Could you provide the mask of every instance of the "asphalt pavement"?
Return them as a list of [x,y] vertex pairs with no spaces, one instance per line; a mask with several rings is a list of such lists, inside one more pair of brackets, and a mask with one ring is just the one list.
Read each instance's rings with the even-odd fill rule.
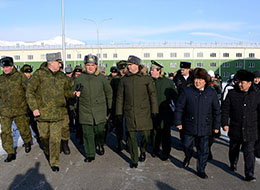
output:
[[116,139],[113,133],[108,134],[107,143],[105,147],[105,154],[102,156],[97,155],[95,160],[90,163],[84,163],[84,153],[83,148],[75,138],[74,132],[71,136],[73,140],[69,143],[71,151],[70,155],[61,154],[60,159],[60,170],[57,174],[52,171],[39,145],[35,141],[31,152],[26,154],[21,146],[17,150],[17,156],[16,160],[9,163],[4,163],[7,154],[0,156],[0,190],[37,190],[41,189],[46,190],[52,189],[59,190],[101,190],[105,189],[112,190],[126,190],[131,189],[136,190],[140,189],[145,190],[150,190],[154,189],[163,190],[219,190],[223,189],[228,190],[256,190],[260,188],[260,160],[256,160],[255,173],[257,182],[248,182],[244,181],[244,164],[242,152],[240,156],[237,173],[229,171],[228,152],[228,139],[223,137],[217,139],[212,148],[213,156],[213,160],[208,162],[206,169],[209,179],[201,179],[196,174],[196,154],[195,152],[188,169],[181,168],[184,155],[180,141],[178,132],[172,129],[172,147],[170,159],[166,161],[161,161],[158,157],[154,158],[148,152],[146,162],[139,163],[138,168],[134,169],[129,167],[130,161],[130,155],[125,149],[120,154],[116,152]]

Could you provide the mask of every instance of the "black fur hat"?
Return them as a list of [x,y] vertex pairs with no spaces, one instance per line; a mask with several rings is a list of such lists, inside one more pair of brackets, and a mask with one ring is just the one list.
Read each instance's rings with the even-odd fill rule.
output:
[[237,71],[236,75],[235,75],[237,80],[240,81],[249,81],[247,82],[252,81],[254,80],[254,74],[251,72],[246,70],[240,69],[242,70]]

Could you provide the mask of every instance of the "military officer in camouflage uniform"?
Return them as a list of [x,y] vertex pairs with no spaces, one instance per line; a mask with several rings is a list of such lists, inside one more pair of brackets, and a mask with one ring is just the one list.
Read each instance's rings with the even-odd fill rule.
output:
[[[39,132],[37,127],[37,123],[34,118],[32,111],[31,111],[28,106],[27,113],[27,117],[28,115],[30,119],[29,123],[35,135],[35,139],[36,138],[38,143],[40,143]],[[31,74],[33,71],[33,69],[31,65],[25,64],[24,64],[20,70],[23,74],[24,73],[28,80],[31,78]]]
[[26,153],[29,153],[31,149],[31,145],[32,137],[31,132],[29,126],[29,117],[26,117],[27,107],[26,96],[25,96],[27,80],[26,76],[22,73],[17,71],[17,70],[14,66],[13,57],[3,57],[0,62],[3,67],[3,74],[0,75],[0,105],[1,125],[2,129],[1,136],[3,149],[8,153],[7,158],[3,161],[10,162],[16,159],[15,151],[13,147],[12,127],[12,121],[14,121],[18,128],[22,138],[24,142],[25,150]]
[[119,71],[117,75],[113,77],[110,83],[111,86],[113,91],[112,106],[112,112],[111,116],[113,123],[114,128],[115,126],[115,131],[117,138],[118,145],[117,148],[118,152],[121,152],[123,148],[123,142],[122,144],[123,136],[123,122],[122,122],[115,117],[116,102],[116,98],[118,89],[118,86],[121,79],[126,73],[127,67],[127,61],[122,60],[117,63],[117,68]]
[[128,145],[132,161],[130,167],[138,167],[138,152],[137,133],[140,132],[141,134],[141,152],[139,160],[142,162],[146,160],[146,151],[152,126],[152,117],[158,113],[158,107],[156,94],[155,87],[152,80],[150,76],[143,76],[140,72],[141,59],[135,56],[129,56],[128,61],[128,67],[129,73],[124,76],[120,81],[117,93],[116,106],[116,114],[118,118],[122,120],[122,116],[124,115],[126,120],[126,128],[128,139]]
[[161,143],[162,145],[162,150],[161,159],[164,161],[168,159],[170,154],[171,148],[171,125],[173,125],[173,122],[174,106],[177,100],[177,90],[174,86],[172,81],[164,76],[162,70],[163,66],[159,63],[152,60],[151,65],[150,73],[155,85],[157,97],[159,113],[153,120],[153,129],[151,133],[152,144],[153,146],[153,150],[152,157],[159,156],[160,148]]
[[46,55],[47,61],[47,66],[42,65],[42,67],[36,71],[30,80],[27,87],[26,96],[28,104],[33,113],[37,120],[37,124],[40,135],[41,141],[43,142],[45,149],[45,153],[48,158],[49,155],[49,160],[51,168],[55,172],[59,172],[60,141],[61,143],[61,130],[64,123],[64,109],[66,109],[66,98],[69,98],[73,96],[73,92],[70,88],[70,85],[61,72],[58,72],[60,68],[60,64],[56,60],[62,57],[60,53],[51,53]]
[[112,99],[112,90],[106,77],[100,74],[98,64],[98,58],[93,55],[88,55],[84,57],[85,71],[75,80],[74,89],[78,86],[82,86],[81,91],[79,91],[75,94],[79,97],[79,121],[82,126],[83,132],[83,139],[86,156],[85,162],[90,162],[95,159],[96,147],[97,145],[97,154],[103,155],[105,150],[104,149],[105,129],[106,117],[111,113]]
[[[61,133],[61,141],[60,152],[62,152],[66,155],[69,155],[70,153],[70,149],[68,143],[70,139],[70,129],[69,125],[70,121],[67,107],[66,105],[66,109],[63,109],[63,114],[64,118]],[[63,70],[64,65],[62,59],[58,59],[55,61],[58,61],[60,65],[60,67],[59,71],[63,76],[66,81],[67,79],[68,84],[70,85],[70,89],[72,89],[73,84],[73,80],[71,78],[67,77]],[[65,100],[68,102],[68,99]]]
[[31,78],[31,74],[33,70],[31,65],[25,64],[24,64],[20,70],[21,72],[25,74],[28,80]]

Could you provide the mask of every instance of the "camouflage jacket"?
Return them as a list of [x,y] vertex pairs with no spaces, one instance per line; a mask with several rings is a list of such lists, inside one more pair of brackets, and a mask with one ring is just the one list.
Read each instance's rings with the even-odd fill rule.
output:
[[27,80],[26,76],[22,73],[18,72],[16,68],[13,68],[12,72],[9,74],[4,74],[4,73],[0,75],[0,115],[2,116],[9,117],[13,117],[21,115],[25,115],[27,113],[27,109],[26,96],[25,96]]
[[71,85],[62,72],[54,72],[50,71],[46,65],[37,70],[29,81],[27,89],[26,94],[27,101],[30,108],[33,111],[37,109],[40,111],[40,117],[36,120],[41,121],[58,121],[63,119],[66,112],[66,98],[69,98],[73,96],[73,93],[71,89]]

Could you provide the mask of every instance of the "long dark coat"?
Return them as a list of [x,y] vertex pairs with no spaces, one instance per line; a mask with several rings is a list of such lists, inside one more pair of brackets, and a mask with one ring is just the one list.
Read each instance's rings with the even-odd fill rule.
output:
[[[258,136],[258,132],[257,128],[259,124],[260,106],[260,97],[258,93],[252,88],[247,92],[243,92],[237,87],[229,91],[225,100],[222,105],[222,120],[221,118],[222,127],[229,126],[229,131],[228,133],[229,137],[235,140],[243,140],[244,142],[257,140]],[[230,118],[230,123],[229,121]]]
[[221,118],[220,111],[220,106],[217,95],[214,89],[210,87],[206,86],[202,92],[193,86],[183,88],[183,91],[179,97],[177,102],[175,114],[175,125],[182,125],[183,127],[184,134],[196,136],[208,136],[212,134],[212,129],[220,129],[220,122]]
[[174,85],[173,81],[165,77],[160,77],[157,79],[153,78],[155,84],[157,99],[158,104],[159,108],[159,117],[160,121],[159,122],[163,121],[169,125],[171,125],[173,122],[173,112],[171,108],[170,109],[171,100],[176,104],[178,96],[177,91],[177,90]]
[[111,109],[112,103],[112,90],[107,78],[100,74],[88,74],[87,72],[83,72],[80,76],[75,79],[74,90],[77,85],[81,84],[83,86],[81,92],[79,99],[79,122],[82,124],[94,125],[95,124],[106,123],[107,109]]
[[127,131],[152,130],[152,119],[151,117],[152,113],[158,113],[158,107],[156,94],[155,87],[151,78],[152,77],[140,75],[142,73],[133,74],[129,73],[123,77],[120,81],[117,94],[116,107],[116,115],[124,115],[126,119],[126,127]]

